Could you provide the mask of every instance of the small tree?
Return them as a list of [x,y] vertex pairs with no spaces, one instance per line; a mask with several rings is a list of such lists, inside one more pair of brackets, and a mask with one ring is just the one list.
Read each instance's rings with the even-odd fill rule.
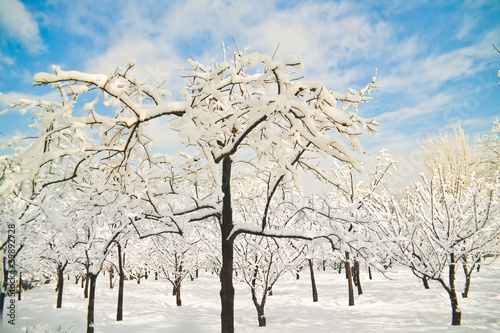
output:
[[238,273],[238,279],[243,280],[250,288],[252,300],[257,312],[258,321],[259,327],[267,326],[267,319],[265,313],[265,307],[268,296],[274,285],[283,274],[292,270],[296,263],[294,262],[303,260],[303,251],[296,251],[295,247],[290,246],[290,240],[278,240],[266,237],[247,235],[238,238],[235,244],[236,258],[236,269]]
[[383,228],[385,233],[396,238],[395,247],[392,255],[399,262],[411,268],[414,274],[423,279],[431,279],[439,282],[449,295],[452,309],[452,325],[461,325],[461,311],[459,307],[455,283],[456,267],[468,258],[473,258],[479,252],[485,251],[496,242],[500,234],[500,226],[498,222],[498,193],[496,185],[471,175],[463,181],[469,186],[459,186],[461,192],[455,192],[458,186],[452,186],[445,181],[452,175],[448,174],[443,179],[438,172],[430,181],[424,180],[423,184],[417,183],[412,191],[407,190],[403,196],[386,200],[378,199],[379,203],[385,202],[386,207],[380,210],[388,212],[390,222]]
[[481,158],[481,163],[485,166],[487,174],[492,180],[499,176],[500,164],[500,121],[497,117],[489,133],[480,138],[476,138],[476,141],[479,145],[482,151]]

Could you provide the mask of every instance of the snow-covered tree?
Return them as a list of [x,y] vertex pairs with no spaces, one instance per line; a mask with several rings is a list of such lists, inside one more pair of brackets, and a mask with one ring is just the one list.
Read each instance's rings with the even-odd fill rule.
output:
[[[344,223],[345,229],[354,234],[361,233],[378,241],[383,241],[383,237],[377,233],[378,223],[380,219],[377,208],[372,205],[374,201],[376,206],[377,194],[383,190],[385,182],[396,169],[396,163],[388,153],[386,149],[382,149],[372,165],[368,165],[362,175],[349,165],[337,165],[332,170],[334,176],[342,186],[337,188],[323,198],[319,200],[329,211],[339,215],[350,216]],[[373,247],[370,252],[366,251],[364,259],[361,252],[355,251],[347,251],[340,254],[344,259],[348,285],[349,305],[354,306],[354,284],[358,290],[358,295],[362,293],[361,280],[359,274],[360,260],[370,269],[371,263],[378,264],[380,259],[385,257],[388,249],[384,243],[378,243],[382,248]],[[371,256],[366,257],[367,253]]]
[[175,234],[158,235],[151,238],[153,244],[152,253],[152,266],[161,278],[165,278],[172,284],[173,290],[172,294],[176,296],[176,306],[182,306],[181,291],[182,283],[186,277],[195,275],[199,267],[199,262],[197,258],[199,251],[198,245],[201,241],[195,231],[186,233],[182,236]]
[[284,273],[292,271],[298,263],[304,260],[303,250],[305,246],[298,250],[289,240],[250,235],[244,235],[237,238],[235,243],[236,261],[236,270],[238,274],[238,278],[246,283],[250,288],[252,300],[257,312],[258,322],[260,327],[266,326],[267,320],[264,310],[268,295],[277,281]]
[[[191,171],[195,184],[197,179],[208,178],[215,184],[215,190],[204,210],[195,202],[183,212],[207,211],[207,216],[220,215],[222,258],[221,280],[222,332],[234,332],[234,289],[232,283],[234,238],[241,233],[258,233],[270,236],[314,238],[328,238],[335,233],[330,231],[306,235],[301,231],[268,231],[266,218],[260,226],[240,225],[233,219],[231,189],[233,163],[246,155],[273,169],[275,185],[287,178],[299,183],[299,170],[310,172],[325,181],[333,181],[316,163],[318,158],[339,160],[359,169],[361,164],[345,141],[358,153],[363,152],[359,140],[363,128],[375,133],[376,122],[358,117],[357,104],[370,100],[366,95],[374,86],[374,79],[365,87],[357,91],[349,88],[347,95],[329,91],[321,82],[300,80],[292,71],[304,69],[299,56],[285,56],[281,62],[262,54],[235,51],[229,62],[224,54],[223,61],[209,66],[190,60],[192,67],[186,76],[190,81],[181,92],[185,100],[181,102],[171,102],[167,100],[171,95],[168,91],[148,85],[131,75],[136,62],[128,59],[126,69],[119,68],[110,76],[67,71],[53,65],[54,74],[40,73],[34,76],[35,84],[55,86],[61,90],[62,102],[53,104],[24,102],[29,107],[37,109],[39,134],[29,141],[12,143],[15,153],[6,157],[0,187],[0,194],[10,192],[26,181],[33,181],[35,192],[48,184],[76,177],[83,162],[98,156],[111,172],[107,179],[119,173],[125,180],[131,172],[130,163],[137,160],[155,163],[145,125],[151,120],[159,117],[176,118],[171,124],[185,144],[197,150],[182,168]],[[49,179],[42,179],[40,170],[50,167],[53,161],[65,161],[67,171]],[[103,104],[114,109],[103,109],[98,103],[100,96],[80,107],[79,99],[82,94],[88,95],[97,90],[102,92]],[[58,142],[57,148],[40,155],[46,142]],[[174,223],[181,212],[169,212],[170,226]],[[204,217],[199,215],[195,218],[199,221]]]
[[437,174],[452,188],[457,187],[457,191],[459,191],[458,187],[466,185],[466,176],[479,170],[479,158],[475,146],[470,144],[467,136],[460,126],[457,130],[456,128],[452,136],[447,133],[434,137],[430,137],[425,141],[420,151],[420,156],[426,168],[426,172],[430,177]]
[[457,265],[463,265],[466,278],[466,284],[463,296],[466,297],[474,263],[497,243],[500,230],[498,222],[498,203],[499,196],[496,182],[483,175],[473,146],[469,145],[467,137],[459,127],[452,136],[446,135],[428,139],[421,151],[421,155],[427,168],[427,177],[423,175],[423,181],[399,193],[382,193],[369,202],[387,224],[380,224],[381,232],[393,238],[396,245],[391,256],[399,262],[411,268],[414,274],[421,278],[425,285],[428,279],[438,281],[449,295],[452,309],[452,325],[461,325],[461,312],[459,307],[455,283]]
[[482,151],[481,158],[481,163],[486,166],[487,174],[489,178],[495,178],[499,176],[500,166],[500,120],[497,118],[494,122],[489,134],[487,134],[480,138],[477,138],[476,141],[479,145]]
[[455,279],[457,266],[486,251],[493,244],[497,243],[500,235],[500,226],[498,222],[499,195],[497,185],[489,182],[484,178],[479,178],[472,174],[463,179],[468,186],[456,187],[446,181],[453,176],[448,173],[443,178],[441,173],[436,173],[430,180],[424,179],[424,183],[417,183],[413,189],[408,189],[398,198],[379,198],[378,202],[385,206],[379,210],[387,212],[389,223],[383,227],[385,232],[396,239],[393,254],[397,261],[411,268],[414,274],[423,279],[428,279],[438,281],[448,293],[452,309],[452,325],[461,325],[461,312],[459,307],[455,283]]

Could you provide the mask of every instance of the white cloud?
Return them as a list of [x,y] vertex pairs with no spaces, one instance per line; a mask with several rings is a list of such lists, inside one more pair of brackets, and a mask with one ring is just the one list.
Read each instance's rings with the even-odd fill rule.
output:
[[6,55],[5,55],[0,52],[0,67],[3,64],[10,66],[14,65],[15,63],[15,59]]
[[[493,59],[492,52],[491,41],[494,41],[500,33],[500,29],[495,29],[476,39],[473,44],[442,53],[428,52],[433,49],[431,45],[426,45],[415,38],[407,41],[406,46],[406,51],[397,52],[393,58],[388,51],[388,56],[390,60],[384,67],[384,75],[381,76],[379,82],[383,87],[383,92],[400,92],[418,96],[423,92],[427,94],[435,94],[436,90],[440,89],[442,85],[450,81],[461,79],[474,75],[485,69],[489,62]],[[388,46],[389,51],[400,47],[399,43]],[[414,52],[411,50],[420,50],[426,50],[427,54],[420,52]],[[405,57],[401,52],[407,53]]]
[[0,24],[5,32],[4,39],[8,39],[9,42],[18,42],[29,52],[35,54],[40,52],[45,48],[43,41],[40,35],[40,30],[38,25],[29,11],[28,11],[23,3],[17,0],[0,0]]

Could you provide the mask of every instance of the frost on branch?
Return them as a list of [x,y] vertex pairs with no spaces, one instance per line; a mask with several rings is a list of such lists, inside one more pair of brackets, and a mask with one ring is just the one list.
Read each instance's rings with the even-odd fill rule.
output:
[[[192,165],[204,160],[200,165],[207,170],[212,170],[225,157],[233,155],[240,147],[246,147],[263,163],[277,165],[280,173],[288,173],[299,168],[310,171],[318,176],[322,173],[311,159],[315,157],[338,159],[359,169],[361,164],[352,152],[363,153],[359,138],[364,128],[374,133],[378,124],[374,119],[362,119],[357,113],[358,104],[370,100],[367,96],[375,85],[375,78],[365,87],[357,91],[350,88],[346,94],[329,91],[321,82],[300,80],[294,71],[304,69],[298,55],[285,56],[281,61],[256,53],[235,52],[233,60],[205,66],[190,59],[192,67],[185,77],[190,81],[182,91],[185,101],[167,101],[171,94],[165,89],[151,86],[134,76],[135,61],[127,59],[125,69],[119,67],[110,75],[85,73],[77,71],[65,71],[56,65],[52,67],[53,73],[39,73],[34,76],[35,85],[48,85],[58,89],[61,95],[61,102],[46,103],[27,101],[12,106],[24,109],[33,109],[36,113],[34,125],[40,133],[21,144],[19,140],[9,142],[8,146],[17,148],[15,154],[2,157],[2,183],[0,192],[10,192],[21,183],[39,176],[38,171],[45,165],[49,166],[54,161],[66,158],[69,177],[77,172],[78,166],[82,161],[95,157],[112,167],[113,173],[126,173],[127,165],[133,159],[155,162],[150,150],[151,142],[143,127],[149,120],[159,117],[173,117],[178,119],[171,123],[186,145],[198,147],[198,154],[187,162]],[[83,95],[89,96],[91,101],[81,99]],[[302,152],[299,160],[293,152]],[[48,143],[51,149],[43,150]],[[47,184],[49,180],[35,183]]]
[[375,78],[365,87],[358,91],[351,89],[346,95],[330,91],[319,81],[301,81],[294,71],[304,69],[299,56],[285,56],[282,61],[277,61],[268,56],[257,53],[235,53],[233,61],[217,63],[207,66],[195,61],[190,61],[192,67],[185,76],[191,82],[181,92],[190,106],[183,115],[172,123],[172,128],[178,131],[179,135],[186,145],[198,147],[200,151],[188,163],[205,159],[208,166],[214,166],[225,157],[232,156],[240,147],[244,147],[262,164],[271,166],[283,174],[295,173],[300,168],[323,178],[324,174],[317,166],[313,158],[333,158],[352,165],[358,170],[362,167],[353,152],[363,153],[359,138],[364,128],[374,133],[378,124],[374,119],[369,120],[359,117],[357,113],[357,105],[370,99],[367,95],[375,86]]

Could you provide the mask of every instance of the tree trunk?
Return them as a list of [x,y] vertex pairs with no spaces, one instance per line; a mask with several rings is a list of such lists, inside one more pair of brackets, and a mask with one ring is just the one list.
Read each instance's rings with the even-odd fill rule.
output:
[[449,287],[447,288],[441,280],[441,282],[449,294],[452,310],[452,325],[457,326],[461,325],[461,311],[459,308],[458,299],[456,294],[455,283],[455,257],[454,253],[450,254],[449,277]]
[[175,287],[176,291],[176,305],[178,306],[182,306],[181,295],[181,285],[180,283]]
[[349,253],[347,252],[345,253],[346,257],[345,266],[346,274],[346,278],[348,281],[348,286],[349,302],[349,306],[354,306],[354,298],[353,283],[350,264],[349,259]]
[[470,275],[468,276],[466,276],[465,286],[464,288],[464,292],[462,294],[462,298],[468,298],[469,288],[470,290],[470,284],[471,280]]
[[123,309],[124,287],[124,283],[125,275],[123,270],[123,266],[121,249],[121,245],[119,242],[117,245],[118,254],[119,284],[118,294],[117,309],[117,313],[116,320],[118,321],[122,321],[123,319]]
[[61,308],[62,306],[63,291],[64,285],[64,272],[67,262],[63,265],[64,264],[58,264],[58,273],[57,292],[58,292],[57,297],[57,303],[56,308]]
[[110,289],[113,289],[114,286],[113,285],[114,275],[113,266],[110,267],[109,275]]
[[181,295],[182,272],[182,261],[177,265],[176,270],[176,274],[174,288],[176,298],[176,302],[177,306],[182,306]]
[[356,274],[354,265],[352,265],[351,268],[351,274],[353,282],[353,285],[356,286],[357,286]]
[[94,333],[94,312],[95,294],[96,284],[97,274],[90,273],[88,274],[89,278],[89,283],[90,287],[88,301],[87,326],[87,333]]
[[85,278],[85,285],[84,294],[84,298],[88,298],[89,286],[89,268],[87,265],[86,270],[87,272]]
[[425,275],[423,278],[422,276],[422,281],[425,289],[430,289],[430,287],[428,283],[428,279]]
[[318,295],[315,281],[314,272],[313,263],[312,259],[308,259],[309,266],[310,270],[311,279],[312,289],[313,302],[318,302]]
[[258,317],[259,315],[258,319],[259,327],[265,327],[266,325],[267,324],[265,315],[263,310],[259,311],[258,309]]
[[368,267],[369,279],[372,280],[371,266]]
[[460,326],[461,324],[461,311],[458,305],[458,300],[456,296],[456,293],[453,289],[453,294],[450,293],[450,299],[452,307],[452,325],[455,326]]
[[220,273],[221,291],[220,290],[221,306],[221,333],[234,333],[234,290],[232,276],[233,272],[234,252],[233,246],[234,238],[229,238],[233,228],[231,198],[231,170],[232,162],[229,156],[223,159],[222,176],[222,191],[224,195],[222,209],[221,241],[222,245],[222,265]]
[[256,306],[258,317],[258,321],[259,327],[265,327],[267,323],[264,311],[264,308],[260,306]]
[[255,284],[255,280],[256,272],[254,275],[254,279],[252,282],[253,287],[251,289],[252,300],[257,311],[259,327],[265,327],[267,323],[264,311],[264,308],[266,300],[266,292],[263,293],[263,297],[260,303],[258,302],[256,293]]
[[356,284],[358,292],[358,296],[359,295],[363,294],[362,287],[361,288],[360,273],[360,266],[358,261],[355,261],[354,264],[355,274]]
[[462,294],[463,299],[464,298],[468,298],[469,289],[470,289],[471,280],[471,276],[477,263],[480,261],[480,258],[476,259],[478,260],[475,260],[469,271],[467,266],[467,262],[465,259],[465,262],[463,264],[463,269],[465,277],[465,283],[464,290]]
[[18,301],[21,301],[22,285],[22,272],[19,272],[19,277],[18,294]]

